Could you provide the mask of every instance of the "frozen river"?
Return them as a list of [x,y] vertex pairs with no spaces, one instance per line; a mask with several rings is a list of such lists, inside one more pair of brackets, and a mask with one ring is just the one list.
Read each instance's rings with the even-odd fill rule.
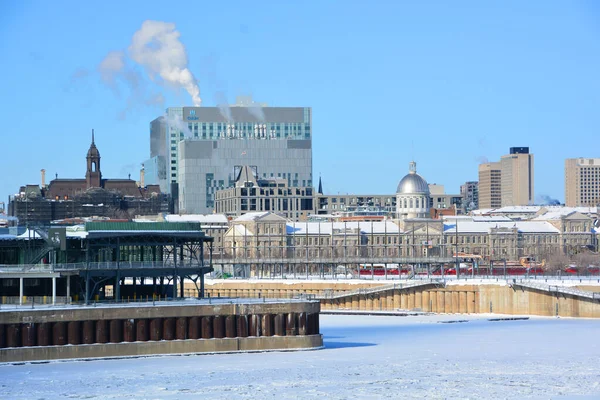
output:
[[[242,398],[273,399],[317,398],[324,399],[369,398],[471,398],[600,399],[600,320],[533,318],[528,320],[492,322],[483,317],[453,315],[405,317],[322,315],[321,328],[324,335],[325,349],[314,351],[155,357],[113,360],[78,361],[0,366],[0,399],[48,399],[59,398],[82,399],[189,399],[204,398],[219,399]],[[441,323],[460,320],[468,322]]]

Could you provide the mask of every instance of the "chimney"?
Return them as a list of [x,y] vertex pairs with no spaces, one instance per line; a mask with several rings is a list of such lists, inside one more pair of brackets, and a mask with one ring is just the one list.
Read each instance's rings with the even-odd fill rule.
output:
[[45,171],[46,173],[45,169],[41,169],[41,187],[44,188],[45,188],[46,184],[45,183]]
[[140,187],[143,188],[145,187],[145,172],[143,164],[142,167],[140,171]]

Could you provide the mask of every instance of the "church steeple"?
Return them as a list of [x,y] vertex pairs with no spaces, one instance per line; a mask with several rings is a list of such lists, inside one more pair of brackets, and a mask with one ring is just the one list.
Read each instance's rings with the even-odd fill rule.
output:
[[92,142],[88,151],[86,159],[87,163],[86,181],[87,185],[87,189],[94,187],[101,187],[100,154],[95,144],[94,130],[92,128]]

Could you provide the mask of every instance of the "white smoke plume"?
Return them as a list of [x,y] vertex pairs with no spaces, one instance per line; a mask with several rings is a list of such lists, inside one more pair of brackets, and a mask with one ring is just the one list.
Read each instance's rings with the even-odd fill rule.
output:
[[101,62],[98,67],[98,71],[100,74],[102,81],[118,93],[117,83],[116,81],[118,76],[120,76],[125,66],[124,57],[124,53],[121,51],[110,51],[106,56]]
[[263,113],[262,107],[258,104],[253,102],[252,104],[248,106],[248,112],[252,115],[256,117],[260,122],[264,122],[265,120],[264,111]]
[[193,134],[186,123],[185,123],[181,117],[177,116],[170,116],[166,114],[165,113],[163,122],[168,121],[169,126],[175,126],[179,131],[183,132],[186,137],[193,137]]
[[233,122],[233,118],[231,112],[225,93],[222,91],[217,91],[214,96],[215,97],[215,101],[220,112],[223,117],[229,122]]
[[180,33],[175,28],[175,24],[158,21],[144,21],[142,26],[133,36],[131,44],[128,49],[131,59],[144,67],[152,80],[158,75],[166,85],[177,88],[183,88],[189,93],[195,106],[200,106],[201,102],[199,86],[194,76],[188,68],[188,59],[185,47],[179,40]]

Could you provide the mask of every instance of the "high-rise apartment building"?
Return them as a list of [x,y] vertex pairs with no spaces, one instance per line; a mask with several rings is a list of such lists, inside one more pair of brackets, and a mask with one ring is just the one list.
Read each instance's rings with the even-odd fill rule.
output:
[[479,164],[479,185],[478,183],[479,201],[478,208],[484,209],[497,208],[501,207],[501,162],[490,162],[490,163]]
[[575,158],[565,160],[565,202],[567,207],[593,207],[600,204],[600,158]]
[[529,154],[529,147],[510,147],[510,154],[502,156],[500,161],[501,167],[501,206],[523,206],[533,204],[534,200],[534,161],[533,154]]
[[476,181],[469,181],[460,186],[460,193],[463,199],[463,213],[467,213],[471,211],[479,208],[479,183]]
[[216,190],[232,187],[235,180],[234,169],[235,165],[254,165],[262,175],[258,178],[285,178],[289,187],[312,187],[312,112],[310,107],[271,107],[253,102],[250,98],[238,98],[236,105],[215,107],[169,107],[165,116],[156,119],[150,123],[151,159],[145,162],[157,172],[152,175],[146,169],[146,182],[158,184],[174,197],[179,212],[192,213],[210,213],[214,211]]

